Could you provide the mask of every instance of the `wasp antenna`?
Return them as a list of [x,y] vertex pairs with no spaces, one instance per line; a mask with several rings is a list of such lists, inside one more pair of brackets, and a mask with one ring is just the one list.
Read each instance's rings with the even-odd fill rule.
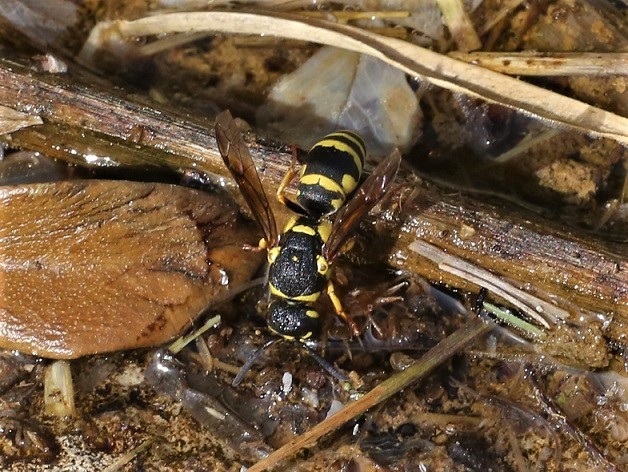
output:
[[318,362],[318,364],[332,376],[338,380],[345,382],[349,382],[350,380],[345,374],[341,372],[337,369],[330,363],[323,358],[311,348],[304,343],[300,342],[298,344],[310,355]]
[[281,338],[275,338],[268,341],[263,345],[256,350],[252,355],[245,363],[240,370],[232,382],[232,387],[236,387],[240,384],[244,377],[248,372],[256,361],[259,358],[263,351],[280,339]]

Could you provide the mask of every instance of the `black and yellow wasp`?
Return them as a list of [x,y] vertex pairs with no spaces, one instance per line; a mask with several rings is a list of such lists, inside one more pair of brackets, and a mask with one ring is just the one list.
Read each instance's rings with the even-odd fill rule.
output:
[[[402,158],[396,149],[378,165],[349,201],[347,199],[358,185],[362,172],[366,151],[360,135],[350,131],[340,131],[327,136],[311,148],[300,171],[296,203],[285,198],[285,189],[295,176],[294,159],[277,192],[278,199],[297,214],[288,223],[281,234],[277,230],[276,221],[253,161],[240,130],[229,112],[224,110],[216,119],[215,129],[218,148],[227,167],[237,183],[263,233],[259,247],[267,250],[268,267],[268,283],[272,299],[268,309],[267,323],[270,330],[286,339],[303,343],[319,334],[322,323],[313,304],[325,290],[333,304],[337,314],[347,320],[330,278],[332,263],[347,240],[351,232],[362,219],[385,195],[397,173]],[[327,370],[336,375],[327,363],[321,363]],[[332,222],[330,217],[337,212]]]

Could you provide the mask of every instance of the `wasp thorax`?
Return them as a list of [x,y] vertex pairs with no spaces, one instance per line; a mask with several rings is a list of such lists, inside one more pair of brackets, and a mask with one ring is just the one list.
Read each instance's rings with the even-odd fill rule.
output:
[[279,244],[269,252],[269,286],[273,295],[296,302],[311,302],[317,299],[327,283],[328,264],[321,256],[324,242],[323,238],[329,230],[319,222],[307,217],[300,217],[289,223],[285,232],[281,235]]

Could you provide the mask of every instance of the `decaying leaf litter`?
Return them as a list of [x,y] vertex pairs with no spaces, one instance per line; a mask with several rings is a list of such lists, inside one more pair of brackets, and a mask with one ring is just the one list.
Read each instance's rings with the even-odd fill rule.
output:
[[[339,448],[315,449],[306,464],[308,468],[333,466],[341,467],[344,458],[358,467],[367,468],[374,462],[383,463],[392,457],[395,461],[386,465],[423,462],[434,465],[463,464],[469,467],[484,468],[488,465],[507,467],[523,470],[532,462],[548,469],[555,467],[569,467],[570,446],[582,450],[591,462],[591,468],[612,467],[608,457],[600,454],[600,445],[622,444],[625,419],[619,415],[617,406],[622,402],[621,376],[616,367],[603,375],[576,369],[547,361],[534,352],[533,345],[528,346],[529,352],[522,354],[518,349],[490,341],[469,358],[456,359],[441,373],[412,391],[406,391],[386,404],[385,411],[376,411],[366,418],[353,439],[349,439]],[[579,150],[580,163],[556,158],[549,163],[538,158],[534,165],[538,166],[537,179],[527,178],[515,192],[515,198],[533,199],[534,204],[561,206],[575,215],[573,219],[591,227],[614,228],[621,224],[621,193],[613,192],[612,184],[595,185],[609,175],[608,164],[615,167],[622,162],[622,147],[605,140],[594,141],[576,134],[564,141],[565,132],[558,133],[558,138],[534,129],[535,122],[529,125],[540,137],[530,145],[523,145],[517,154],[509,150],[508,143],[517,142],[519,136],[506,133],[497,138],[489,133],[503,120],[518,129],[523,121],[515,114],[512,118],[498,109],[481,106],[476,111],[466,98],[457,96],[454,102],[454,120],[444,111],[451,108],[451,102],[430,89],[425,99],[428,103],[432,127],[441,120],[444,129],[457,125],[455,139],[447,141],[447,133],[436,133],[438,146],[421,156],[427,170],[442,165],[445,173],[454,174],[467,185],[478,180],[492,191],[500,174],[507,175],[520,167],[528,166],[526,157],[535,155],[554,156],[557,152],[547,143],[562,139],[569,147],[562,151],[568,156]],[[344,404],[351,398],[351,392],[344,396],[327,384],[320,386],[320,374],[305,376],[305,382],[287,382],[284,371],[297,379],[301,370],[317,369],[307,358],[299,358],[298,353],[293,353],[293,364],[282,368],[275,366],[276,359],[271,357],[273,368],[263,368],[248,388],[262,390],[270,403],[250,404],[249,415],[255,416],[256,411],[265,413],[265,418],[250,418],[240,425],[239,432],[246,431],[246,424],[270,422],[291,410],[289,427],[277,428],[268,441],[274,448],[318,421],[322,413],[331,409],[323,402],[331,402],[334,395]],[[377,289],[364,289],[354,293],[356,300],[362,300],[362,311],[368,312],[374,304],[376,308],[368,337],[385,359],[398,334],[402,339],[401,345],[408,350],[431,345],[455,325],[451,317],[440,318],[444,309],[431,308],[436,317],[430,322],[430,303],[420,300],[417,281],[412,280],[399,291],[401,299],[381,307],[372,301],[383,298]],[[502,145],[517,158],[510,169],[481,173],[481,166],[470,166],[480,177],[459,170],[451,173],[451,160],[443,159],[448,153],[462,161],[466,154],[494,154]],[[351,365],[365,369],[365,384],[378,384],[387,374],[371,367],[378,364],[377,354],[355,355]],[[237,351],[237,341],[223,330],[209,346],[212,353],[220,352],[221,347]],[[210,464],[203,454],[181,454],[173,447],[168,458],[196,463]],[[592,211],[599,216],[604,207],[597,201],[606,193],[610,194],[611,212],[606,221],[590,216]],[[200,449],[206,454],[224,458],[224,463],[233,465],[233,457],[225,457],[229,448],[218,451],[206,445]],[[560,36],[544,21],[547,16],[566,12],[550,8],[537,24],[537,28],[550,28],[552,40]],[[152,91],[154,98],[186,101],[185,93],[163,94],[155,87]],[[194,387],[215,392],[217,387],[210,382],[210,376],[201,375]],[[190,50],[183,54],[175,49],[165,56],[180,68]],[[252,115],[251,103],[256,103],[250,93],[246,91],[241,111],[244,116]],[[243,332],[240,338],[244,344],[260,345],[262,341],[255,338],[262,334]],[[399,368],[409,361],[406,352],[390,356],[390,364]],[[193,396],[196,389],[174,387],[165,391],[179,399],[184,391]],[[207,351],[199,343],[198,354],[190,353],[207,369]],[[340,274],[350,280],[360,279],[355,269],[349,266]],[[241,74],[243,84],[264,74]],[[505,331],[505,334],[516,347],[524,341]],[[561,168],[566,175],[581,176],[569,182],[561,179]],[[114,413],[111,427],[126,422]],[[590,190],[577,190],[579,182],[589,182]],[[126,442],[117,453],[127,452],[133,448]],[[604,23],[606,35],[613,34],[611,23]],[[250,293],[251,303],[264,297],[260,294]],[[619,457],[615,467],[621,467],[621,449],[611,457]],[[313,413],[302,407],[319,402]],[[269,404],[279,412],[268,417]],[[141,460],[156,464],[152,455]],[[543,422],[537,418],[538,411],[545,413]],[[231,106],[237,106],[238,99],[229,98]],[[121,396],[132,400],[133,394],[124,392]],[[277,400],[277,392],[284,395],[283,403]],[[536,399],[530,403],[521,402],[521,398]],[[259,54],[260,44],[250,45]],[[487,449],[496,451],[494,455],[483,454]],[[560,425],[558,436],[550,431]],[[193,43],[192,51],[204,51]],[[466,145],[458,146],[462,134]],[[529,442],[516,440],[522,434]],[[407,316],[419,312],[423,313],[422,317]],[[600,439],[600,432],[606,432],[607,438]],[[482,457],[477,457],[477,449],[483,450]],[[604,405],[598,406],[599,398],[604,398]],[[473,124],[465,130],[465,120]],[[544,190],[540,198],[534,190]],[[583,220],[581,214],[588,214],[589,220]],[[366,281],[372,278],[367,269]],[[191,384],[192,375],[184,379]],[[243,403],[235,399],[230,405]],[[33,433],[28,438],[40,437]],[[246,47],[236,46],[235,51]],[[619,210],[614,213],[612,204]],[[551,150],[543,153],[538,149]],[[359,352],[355,345],[353,351]]]

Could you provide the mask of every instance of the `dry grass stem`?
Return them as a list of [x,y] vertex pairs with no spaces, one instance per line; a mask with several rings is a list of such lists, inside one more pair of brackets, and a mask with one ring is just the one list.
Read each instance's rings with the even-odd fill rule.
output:
[[398,11],[309,11],[300,13],[305,17],[325,19],[331,17],[335,19],[340,23],[345,23],[349,21],[362,20],[371,20],[376,18],[381,19],[400,19],[410,17],[410,12],[406,10],[400,10]]
[[188,344],[193,341],[204,333],[211,328],[215,327],[219,324],[221,320],[220,316],[214,316],[205,323],[202,327],[195,331],[184,336],[179,337],[174,343],[172,343],[168,349],[171,353],[175,354],[179,352]]
[[133,21],[117,21],[113,26],[126,36],[141,36],[167,33],[188,32],[219,32],[236,34],[273,35],[293,39],[299,39],[338,47],[373,56],[413,76],[419,76],[436,85],[458,93],[462,93],[505,106],[539,118],[559,126],[574,128],[588,134],[610,138],[628,145],[628,119],[582,102],[541,88],[493,71],[454,59],[398,39],[385,37],[350,26],[283,14],[268,15],[228,12],[204,12],[200,13],[177,13],[153,16]]
[[154,41],[139,48],[140,55],[149,56],[186,44],[202,39],[210,35],[207,33],[198,33],[190,34],[182,33],[180,34],[167,36]]
[[492,294],[500,296],[546,328],[550,327],[546,318],[553,322],[557,319],[566,319],[570,317],[569,312],[517,288],[486,270],[480,268],[447,253],[424,241],[418,239],[408,248],[436,263],[441,270],[448,272],[471,282],[481,287],[487,288]]
[[46,414],[53,415],[61,418],[72,417],[76,416],[75,397],[71,370],[69,361],[63,360],[56,360],[46,368],[44,384],[44,396],[45,410]]
[[628,75],[628,53],[539,53],[529,52],[515,53],[493,52],[475,52],[471,53],[451,52],[449,56],[460,60],[487,68],[500,73],[511,75],[540,76],[589,76]]
[[466,52],[478,49],[482,46],[482,44],[465,9],[464,3],[460,0],[436,0],[442,13],[444,21],[448,28],[459,50]]
[[518,143],[516,146],[494,158],[493,163],[500,164],[516,158],[535,146],[552,138],[560,134],[560,131],[556,129],[548,129],[535,136],[531,135],[528,135]]
[[489,32],[492,28],[509,15],[511,15],[516,8],[521,4],[522,4],[524,0],[508,0],[504,2],[499,11],[485,24],[479,29],[479,34],[483,35]]

